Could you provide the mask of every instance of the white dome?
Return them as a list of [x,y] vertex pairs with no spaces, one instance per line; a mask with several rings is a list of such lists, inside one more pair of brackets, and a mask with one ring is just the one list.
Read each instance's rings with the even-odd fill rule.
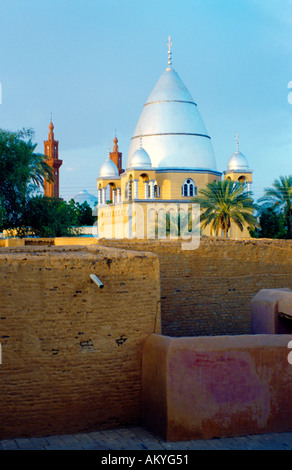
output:
[[176,72],[172,67],[168,67],[163,73],[151,93],[144,106],[131,141],[127,161],[127,169],[130,164],[132,156],[139,147],[139,138],[143,137],[143,146],[150,157],[152,166],[158,168],[176,168],[216,170],[216,161],[210,138],[205,127],[197,106],[189,92]]
[[74,201],[79,203],[82,204],[85,202],[87,202],[90,207],[93,208],[95,207],[98,202],[98,198],[91,194],[86,190],[83,190],[77,194],[74,198]]
[[241,152],[237,151],[230,157],[230,158],[228,162],[228,170],[243,171],[249,171],[249,167],[248,162],[246,158]]
[[108,157],[102,165],[100,170],[99,177],[108,178],[115,178],[119,177],[119,172],[117,167],[115,163]]
[[239,171],[249,171],[249,167],[248,162],[246,158],[239,150],[239,137],[237,131],[235,136],[236,142],[236,150],[230,158],[228,162],[228,170]]
[[135,151],[130,159],[129,168],[139,169],[137,168],[143,169],[147,169],[151,168],[151,160],[148,154],[145,150],[145,149],[141,147]]

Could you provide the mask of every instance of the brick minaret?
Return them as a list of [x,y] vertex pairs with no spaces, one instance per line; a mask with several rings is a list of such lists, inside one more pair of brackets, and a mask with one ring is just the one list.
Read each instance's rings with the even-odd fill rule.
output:
[[117,144],[118,140],[116,136],[113,141],[114,143],[113,150],[114,151],[110,153],[110,158],[116,165],[120,174],[124,172],[124,171],[122,168],[122,153],[118,151],[118,146]]
[[59,198],[59,169],[63,162],[58,157],[58,144],[59,142],[54,139],[54,131],[53,133],[54,125],[50,121],[49,128],[48,140],[44,142],[44,153],[46,157],[46,161],[51,168],[53,168],[54,174],[54,183],[49,183],[44,180],[44,195],[51,197]]
[[[119,152],[118,145],[117,146],[118,140],[116,136],[115,137],[113,141],[114,145],[113,146],[113,152],[110,152],[109,154],[110,158],[116,165],[120,174],[124,172],[125,170],[122,169],[122,154],[123,153]],[[112,200],[112,186],[110,186],[110,200]]]

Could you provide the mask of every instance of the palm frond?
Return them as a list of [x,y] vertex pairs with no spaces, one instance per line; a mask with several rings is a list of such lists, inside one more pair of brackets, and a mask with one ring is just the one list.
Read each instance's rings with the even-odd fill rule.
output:
[[226,235],[230,228],[232,220],[242,231],[246,224],[252,227],[256,226],[257,222],[254,212],[256,207],[250,194],[242,184],[238,182],[233,182],[229,180],[220,180],[207,184],[206,188],[200,190],[198,196],[193,200],[200,205],[202,228],[206,228],[210,224],[210,230],[217,235],[221,229]]

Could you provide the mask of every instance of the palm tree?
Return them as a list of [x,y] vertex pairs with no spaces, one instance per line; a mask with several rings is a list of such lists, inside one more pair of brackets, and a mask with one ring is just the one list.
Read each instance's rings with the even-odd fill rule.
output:
[[1,176],[0,180],[2,183],[7,182],[12,182],[26,191],[31,184],[35,187],[44,187],[44,181],[53,182],[54,178],[53,171],[46,161],[46,157],[42,154],[34,152],[38,144],[33,144],[32,139],[34,133],[32,129],[25,129],[15,132],[1,130],[0,131],[0,162]]
[[25,205],[31,194],[35,189],[43,186],[44,179],[52,182],[54,178],[52,170],[47,163],[44,155],[35,152],[36,146],[32,141],[33,131],[29,129],[15,132],[7,131],[0,129],[0,185],[2,224],[5,228],[17,228],[21,222],[21,219]]
[[38,187],[44,187],[44,180],[50,182],[54,182],[54,176],[51,167],[47,164],[45,156],[43,154],[35,152],[37,144],[33,144],[31,140],[25,143],[21,143],[23,149],[22,149],[27,161],[28,177],[32,184]]
[[222,230],[224,237],[228,237],[228,234],[232,220],[242,231],[246,224],[251,231],[257,226],[257,220],[253,213],[256,207],[253,202],[253,200],[248,193],[244,184],[226,179],[217,181],[207,184],[206,188],[199,191],[199,196],[192,200],[200,204],[201,214],[200,219],[202,223],[201,228],[203,229],[210,224],[210,233],[218,236],[219,232]]
[[292,175],[288,176],[280,176],[279,179],[275,179],[272,185],[272,188],[265,188],[265,192],[264,197],[260,198],[258,202],[263,202],[265,206],[269,207],[277,213],[283,213],[286,222],[287,230],[287,238],[292,238]]

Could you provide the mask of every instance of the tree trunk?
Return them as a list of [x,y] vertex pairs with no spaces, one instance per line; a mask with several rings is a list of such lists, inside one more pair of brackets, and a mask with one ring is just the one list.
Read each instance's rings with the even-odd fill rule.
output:
[[228,229],[225,225],[223,228],[223,235],[226,239],[228,236]]

